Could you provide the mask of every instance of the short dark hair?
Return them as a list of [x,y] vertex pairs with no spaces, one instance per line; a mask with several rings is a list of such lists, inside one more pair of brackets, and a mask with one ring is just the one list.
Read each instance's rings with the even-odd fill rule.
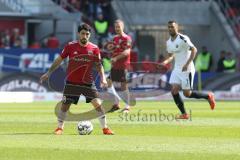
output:
[[169,19],[168,24],[172,24],[173,23],[177,24],[178,23],[174,20],[170,20]]
[[85,30],[91,32],[91,28],[88,24],[84,23],[78,26],[78,32],[82,31],[80,30]]

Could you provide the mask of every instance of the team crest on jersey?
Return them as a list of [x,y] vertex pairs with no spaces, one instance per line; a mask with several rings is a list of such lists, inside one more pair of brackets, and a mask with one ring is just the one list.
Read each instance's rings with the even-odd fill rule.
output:
[[119,44],[123,43],[122,42],[122,39],[119,39]]
[[93,55],[93,51],[88,51],[88,55]]
[[176,45],[176,49],[177,48],[180,46]]
[[76,51],[72,53],[75,55],[79,53]]

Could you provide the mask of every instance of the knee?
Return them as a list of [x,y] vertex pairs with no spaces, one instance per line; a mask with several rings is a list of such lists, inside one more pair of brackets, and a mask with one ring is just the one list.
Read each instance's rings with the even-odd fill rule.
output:
[[173,96],[174,95],[176,95],[180,92],[179,91],[177,88],[172,88],[171,92]]
[[67,112],[69,109],[71,104],[62,104],[61,108],[62,112]]
[[121,85],[121,90],[124,91],[128,89],[128,88],[127,84],[123,83]]
[[108,80],[107,78],[108,88],[112,87],[112,82],[109,78]]
[[102,101],[101,99],[97,98],[96,98],[91,101],[91,102],[94,107],[94,108],[98,108],[101,107]]
[[183,92],[184,96],[186,97],[190,97],[191,96],[191,92]]

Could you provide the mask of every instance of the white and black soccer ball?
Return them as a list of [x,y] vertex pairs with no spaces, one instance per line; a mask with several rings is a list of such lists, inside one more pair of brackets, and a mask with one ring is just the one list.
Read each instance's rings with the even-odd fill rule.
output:
[[78,123],[77,128],[80,135],[87,135],[91,134],[91,133],[93,130],[93,126],[91,122],[89,121],[81,121],[79,122]]

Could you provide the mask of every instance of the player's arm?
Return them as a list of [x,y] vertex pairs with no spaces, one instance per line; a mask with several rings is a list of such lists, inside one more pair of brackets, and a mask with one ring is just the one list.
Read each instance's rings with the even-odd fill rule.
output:
[[113,63],[119,60],[129,56],[130,54],[131,49],[129,48],[127,49],[122,52],[117,56],[116,56],[111,59]]
[[96,62],[98,63],[94,63],[96,64],[96,68],[100,76],[101,83],[101,87],[107,87],[107,83],[106,78],[105,76],[103,67],[101,63],[100,62]]
[[196,55],[197,51],[197,48],[193,46],[191,48],[190,46],[191,54],[185,65],[183,66],[182,71],[186,71],[189,65],[194,59]]
[[53,71],[59,67],[63,60],[64,59],[60,56],[58,56],[57,59],[55,59],[53,63],[47,72],[40,77],[40,83],[41,83],[49,78],[49,76]]
[[170,53],[168,53],[168,55],[166,59],[162,62],[162,65],[164,65],[168,64],[172,62],[174,58],[174,54]]

